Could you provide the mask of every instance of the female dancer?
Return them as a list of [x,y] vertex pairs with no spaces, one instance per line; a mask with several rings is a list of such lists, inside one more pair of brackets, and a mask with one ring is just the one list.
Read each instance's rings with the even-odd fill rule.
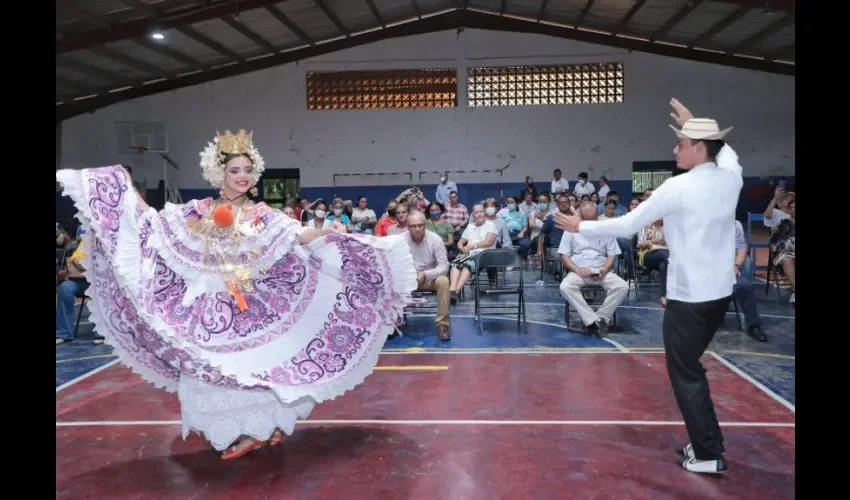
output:
[[225,459],[233,459],[267,444],[278,445],[284,434],[292,434],[296,418],[306,418],[317,403],[332,399],[360,384],[376,364],[381,347],[398,322],[407,295],[416,288],[416,272],[404,238],[390,237],[378,239],[362,235],[346,235],[337,224],[325,229],[309,229],[262,203],[248,202],[248,195],[264,170],[263,160],[252,142],[252,133],[220,134],[201,154],[202,175],[221,192],[221,199],[192,200],[184,205],[168,204],[160,213],[140,201],[126,172],[119,166],[85,170],[57,172],[57,178],[75,203],[91,246],[84,260],[89,287],[91,318],[123,362],[153,384],[177,392],[181,404],[184,440],[191,430],[203,434]]

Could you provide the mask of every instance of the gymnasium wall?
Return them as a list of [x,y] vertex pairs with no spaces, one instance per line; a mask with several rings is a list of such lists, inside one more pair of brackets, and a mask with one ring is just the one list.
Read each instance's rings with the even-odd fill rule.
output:
[[[632,161],[671,160],[675,137],[669,127],[669,97],[677,97],[699,115],[717,118],[722,126],[736,126],[729,139],[741,156],[752,205],[760,212],[776,178],[786,178],[792,184],[795,173],[794,152],[795,78],[675,59],[541,36],[464,29],[385,41],[271,69],[123,103],[65,121],[61,134],[63,168],[77,168],[131,162],[136,177],[153,190],[161,177],[162,163],[156,157],[119,154],[115,121],[159,121],[168,123],[170,155],[180,167],[180,185],[185,199],[212,193],[200,175],[198,154],[218,129],[254,128],[255,141],[270,168],[299,168],[303,197],[332,196],[333,174],[363,172],[412,172],[415,181],[421,171],[498,169],[507,166],[501,187],[506,194],[518,192],[526,175],[531,175],[540,187],[547,185],[556,166],[572,181],[579,171],[588,171],[593,181],[603,174],[612,180],[612,187],[630,198]],[[571,63],[622,62],[625,68],[625,96],[624,103],[474,108],[466,107],[465,76],[467,67]],[[458,67],[460,87],[458,108],[350,111],[307,111],[304,75],[309,71],[427,68]],[[473,200],[500,194],[498,178],[456,177],[464,200]],[[337,188],[338,196],[368,195],[377,206],[404,187],[396,184]],[[426,196],[433,196],[433,184],[425,184]]]

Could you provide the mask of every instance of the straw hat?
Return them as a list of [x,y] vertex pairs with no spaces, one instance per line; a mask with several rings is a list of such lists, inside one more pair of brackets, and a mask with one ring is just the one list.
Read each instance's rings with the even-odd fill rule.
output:
[[681,130],[672,125],[669,126],[675,131],[677,136],[681,138],[687,138],[697,140],[721,140],[734,127],[730,127],[721,131],[716,121],[712,119],[702,118],[693,118],[686,121]]

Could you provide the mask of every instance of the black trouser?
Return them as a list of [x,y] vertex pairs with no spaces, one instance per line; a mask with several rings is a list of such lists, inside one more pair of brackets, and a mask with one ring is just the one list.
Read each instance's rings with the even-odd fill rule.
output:
[[663,320],[663,336],[668,374],[679,408],[683,416],[696,459],[703,460],[717,460],[725,450],[722,436],[712,402],[705,369],[700,362],[700,358],[705,351],[725,317],[730,297],[726,297],[715,301],[696,303],[689,303],[672,300],[668,300]]
[[645,253],[644,255],[643,262],[645,268],[649,270],[658,269],[660,276],[660,297],[666,297],[666,292],[667,270],[669,255],[669,250],[663,249],[659,249]]

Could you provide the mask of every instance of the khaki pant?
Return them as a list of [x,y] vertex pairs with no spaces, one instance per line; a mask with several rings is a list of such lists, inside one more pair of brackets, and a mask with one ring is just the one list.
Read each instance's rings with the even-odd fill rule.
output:
[[[600,281],[582,278],[578,274],[570,272],[562,281],[560,288],[561,295],[570,305],[574,307],[586,326],[600,320],[610,323],[617,308],[625,298],[629,290],[628,284],[621,278],[615,274],[610,272]],[[580,290],[584,285],[594,285],[601,286],[606,292],[606,297],[603,303],[596,312],[588,305]]]
[[436,324],[448,327],[449,325],[450,286],[450,282],[447,276],[439,276],[432,280],[423,282],[423,284],[418,287],[418,291],[430,291],[436,293],[438,306],[437,307]]

